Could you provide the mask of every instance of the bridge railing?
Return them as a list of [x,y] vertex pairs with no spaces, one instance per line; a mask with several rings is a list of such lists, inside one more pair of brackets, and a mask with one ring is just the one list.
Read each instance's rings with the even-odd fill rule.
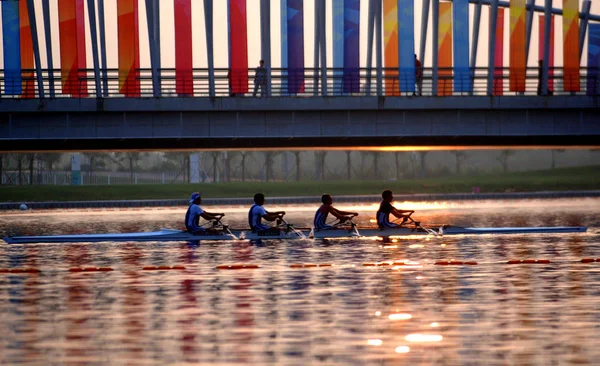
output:
[[[292,79],[288,69],[272,68],[270,82],[264,93],[264,97],[364,96],[368,95],[403,96],[412,96],[413,92],[410,84],[415,83],[414,94],[425,96],[482,96],[489,95],[487,66],[470,70],[470,76],[458,73],[454,68],[438,68],[437,88],[434,88],[434,70],[430,68],[423,68],[421,81],[414,75],[403,75],[396,69],[382,69],[381,84],[378,83],[377,69],[360,68],[349,76],[341,69],[327,68],[325,77],[326,89],[322,86],[323,77],[319,69],[309,68],[295,72]],[[188,78],[177,77],[175,69],[160,69],[160,97],[211,97],[209,74],[209,69],[194,69]],[[600,72],[596,69],[580,68],[580,79],[566,79],[564,69],[560,67],[550,68],[549,83],[550,95],[600,95]],[[76,85],[64,85],[61,81],[61,70],[43,70],[42,78],[46,97],[57,98],[96,98],[96,80],[92,69],[82,70]],[[138,69],[139,85],[135,85],[125,93],[117,69],[101,70],[100,87],[100,98],[122,98],[127,96],[146,97],[154,97],[152,69]],[[538,67],[525,69],[525,78],[515,82],[524,86],[524,91],[513,91],[510,86],[510,72],[508,68],[496,68],[491,95],[516,96],[541,94],[541,77]],[[0,70],[0,99],[11,98],[38,98],[38,84],[33,70],[23,70],[21,80],[21,94],[9,94],[15,91],[14,77],[5,77],[4,70]],[[235,93],[230,87],[230,80],[227,69],[214,69],[214,97],[253,97],[255,69],[248,69],[247,92]],[[261,90],[257,89],[257,97],[261,97]],[[578,84],[578,91],[572,92],[573,88]],[[245,77],[241,83],[245,85]],[[467,84],[472,83],[472,88]]]

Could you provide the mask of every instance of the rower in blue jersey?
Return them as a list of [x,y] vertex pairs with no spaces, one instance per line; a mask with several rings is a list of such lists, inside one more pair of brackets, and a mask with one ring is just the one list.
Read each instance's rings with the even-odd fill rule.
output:
[[314,229],[317,231],[330,229],[335,227],[334,226],[327,224],[326,220],[329,214],[331,214],[338,219],[341,224],[355,216],[359,216],[357,212],[350,212],[342,211],[337,209],[332,206],[333,200],[330,194],[324,194],[321,198],[322,204],[316,212],[314,219]]
[[262,223],[262,219],[269,221],[274,221],[281,218],[285,215],[285,211],[269,212],[262,207],[265,201],[265,196],[261,193],[257,193],[254,197],[254,205],[250,209],[248,215],[248,220],[250,228],[254,232],[259,232],[271,229],[274,227]]
[[[383,201],[381,203],[376,217],[378,226],[382,229],[399,227],[407,221],[414,211],[412,210],[401,210],[394,207],[391,203],[393,200],[393,194],[391,190],[385,190],[382,194]],[[402,223],[398,224],[389,221],[390,213],[398,219],[402,219]]]
[[202,233],[208,231],[212,231],[212,228],[207,229],[199,225],[200,216],[206,220],[219,220],[226,214],[222,213],[212,213],[205,211],[199,206],[201,202],[201,195],[197,192],[192,193],[189,203],[190,205],[185,216],[185,225],[189,233]]

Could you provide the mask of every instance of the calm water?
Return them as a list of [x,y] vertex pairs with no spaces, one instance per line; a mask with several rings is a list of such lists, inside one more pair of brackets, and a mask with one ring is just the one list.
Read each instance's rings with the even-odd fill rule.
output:
[[[588,225],[587,234],[480,236],[402,239],[395,243],[366,240],[268,242],[252,245],[246,242],[218,242],[194,246],[183,243],[131,243],[14,245],[0,244],[0,268],[38,268],[41,274],[0,274],[0,364],[58,364],[234,364],[345,365],[356,364],[510,364],[529,365],[598,364],[600,359],[600,263],[581,264],[582,257],[600,258],[600,199],[574,200],[514,201],[415,204],[423,222],[450,223],[471,226],[525,226]],[[147,211],[0,213],[0,235],[110,232],[151,230],[163,227],[181,227],[182,208]],[[290,220],[301,226],[310,224],[315,207],[286,207]],[[402,259],[414,261],[420,265],[382,268],[363,267],[362,263]],[[503,265],[507,259],[551,259],[551,265]],[[431,264],[440,259],[477,260],[477,266],[438,266]],[[259,269],[221,271],[214,267],[230,263],[259,264]],[[226,217],[233,226],[242,226],[246,211],[230,208]],[[362,224],[370,222],[376,206],[339,206],[361,211]],[[142,266],[185,265],[185,271],[143,271]],[[112,267],[113,272],[69,273],[71,267]],[[332,263],[334,267],[301,269],[289,268],[291,263]]]

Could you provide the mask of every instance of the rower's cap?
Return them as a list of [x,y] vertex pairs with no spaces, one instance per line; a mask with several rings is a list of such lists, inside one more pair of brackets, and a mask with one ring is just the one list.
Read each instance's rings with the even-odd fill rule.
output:
[[195,192],[191,194],[191,197],[189,203],[193,203],[196,199],[200,198],[201,196],[199,192]]

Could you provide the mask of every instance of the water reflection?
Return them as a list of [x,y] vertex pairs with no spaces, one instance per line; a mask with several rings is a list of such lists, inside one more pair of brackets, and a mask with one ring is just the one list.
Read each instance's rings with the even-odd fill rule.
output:
[[[247,242],[185,243],[115,243],[52,245],[0,245],[0,268],[39,268],[42,273],[0,273],[0,310],[3,314],[0,357],[1,364],[64,364],[329,364],[539,364],[595,363],[600,356],[596,343],[600,330],[600,264],[579,264],[581,257],[600,257],[600,239],[596,227],[587,234],[486,236],[402,239],[390,246],[371,239],[364,240],[279,242],[270,240],[256,246]],[[474,226],[553,225],[593,225],[600,222],[600,215],[589,207],[599,207],[600,199],[571,207],[562,202],[545,201],[544,206],[509,204],[516,212],[508,217],[502,207],[472,211],[471,206],[440,206],[422,214],[424,222],[467,223]],[[104,231],[135,231],[178,226],[180,212],[164,212],[159,215],[136,212],[136,221],[125,212],[103,215],[0,215],[0,233],[66,233]],[[228,263],[259,264],[259,269],[221,272],[214,267]],[[434,266],[435,260],[477,260],[478,266]],[[551,259],[548,265],[506,265],[506,260],[513,259]],[[68,268],[100,267],[113,267],[113,272],[73,273]],[[290,263],[333,263],[333,267],[290,269]],[[184,265],[185,271],[144,271],[142,267]],[[300,211],[288,210],[292,220],[306,226],[311,221]],[[362,263],[402,262],[420,264],[371,267],[362,267]],[[226,217],[238,225],[245,220],[245,212],[231,213]]]

